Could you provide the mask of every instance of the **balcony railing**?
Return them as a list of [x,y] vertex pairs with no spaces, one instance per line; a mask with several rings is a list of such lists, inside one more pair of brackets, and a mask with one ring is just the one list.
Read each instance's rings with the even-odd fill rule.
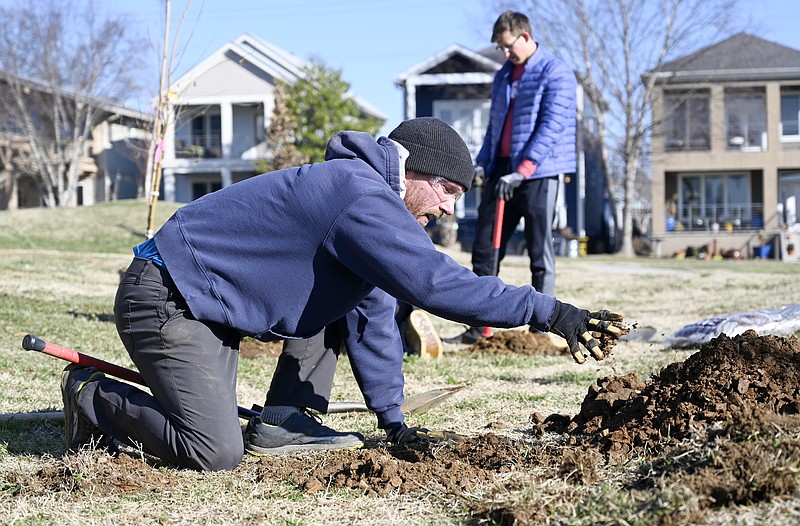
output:
[[[177,138],[175,142],[175,157],[181,159],[194,158],[217,159],[223,157],[220,134],[192,135],[189,143],[183,138]],[[262,157],[267,154],[261,152],[252,153],[255,147],[264,148],[264,137],[255,139],[252,133],[234,133],[232,137],[230,157],[237,159],[244,158]],[[246,157],[249,152],[250,157]]]
[[187,145],[186,139],[176,139],[175,144],[175,154],[177,158],[222,158],[221,135],[217,134],[192,134]]
[[677,221],[667,230],[702,231],[752,231],[764,228],[763,203],[741,203],[739,204],[705,205],[686,205],[679,207]]

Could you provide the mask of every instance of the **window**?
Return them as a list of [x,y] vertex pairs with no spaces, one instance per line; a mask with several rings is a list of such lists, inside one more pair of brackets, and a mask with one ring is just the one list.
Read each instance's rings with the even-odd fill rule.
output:
[[766,112],[765,94],[763,87],[755,89],[731,89],[725,91],[726,136],[728,149],[748,151],[767,151]]
[[684,174],[680,176],[680,190],[678,218],[686,229],[709,229],[713,224],[722,225],[729,223],[733,228],[747,228],[753,226],[753,219],[761,210],[761,206],[750,203],[750,175],[745,173],[715,173],[713,174]]
[[665,151],[710,150],[710,124],[709,93],[707,89],[693,92],[671,92],[665,93],[665,119],[664,123],[665,135]]
[[221,182],[215,181],[208,181],[204,182],[196,182],[192,183],[192,200],[195,200],[207,194],[218,190],[222,188]]
[[781,88],[781,141],[788,142],[800,142],[800,87],[792,87],[788,88]]

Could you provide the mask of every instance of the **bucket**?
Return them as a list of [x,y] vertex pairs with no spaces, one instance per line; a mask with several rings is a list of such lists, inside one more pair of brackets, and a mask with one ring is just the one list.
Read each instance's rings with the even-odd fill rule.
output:
[[588,242],[589,238],[587,237],[581,237],[579,241],[579,255],[582,256],[587,256],[588,250]]
[[579,253],[579,243],[577,239],[573,239],[568,241],[568,258],[577,258]]
[[766,244],[768,245],[756,246],[754,248],[754,257],[759,258],[766,259],[770,257],[772,248],[771,244]]

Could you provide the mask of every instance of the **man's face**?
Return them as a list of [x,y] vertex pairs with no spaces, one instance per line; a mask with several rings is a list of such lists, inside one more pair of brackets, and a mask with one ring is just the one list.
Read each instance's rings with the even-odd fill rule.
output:
[[531,37],[526,31],[519,34],[512,34],[509,30],[504,31],[496,42],[496,47],[505,54],[505,55],[513,64],[518,65],[523,63],[533,54]]
[[423,228],[431,219],[440,217],[445,214],[452,215],[455,211],[455,202],[463,195],[464,189],[461,185],[437,176],[433,176],[410,170],[406,171],[406,192],[404,200],[407,208]]

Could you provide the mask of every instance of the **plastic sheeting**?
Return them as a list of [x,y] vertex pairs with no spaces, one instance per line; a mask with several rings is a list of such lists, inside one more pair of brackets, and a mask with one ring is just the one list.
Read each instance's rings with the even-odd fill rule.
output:
[[743,333],[748,330],[754,330],[760,335],[768,334],[782,336],[787,336],[800,332],[800,304],[795,304],[751,312],[719,316],[703,320],[684,327],[679,330],[672,335],[665,338],[663,342],[667,348],[688,348],[699,347],[713,338],[723,333],[730,337]]

